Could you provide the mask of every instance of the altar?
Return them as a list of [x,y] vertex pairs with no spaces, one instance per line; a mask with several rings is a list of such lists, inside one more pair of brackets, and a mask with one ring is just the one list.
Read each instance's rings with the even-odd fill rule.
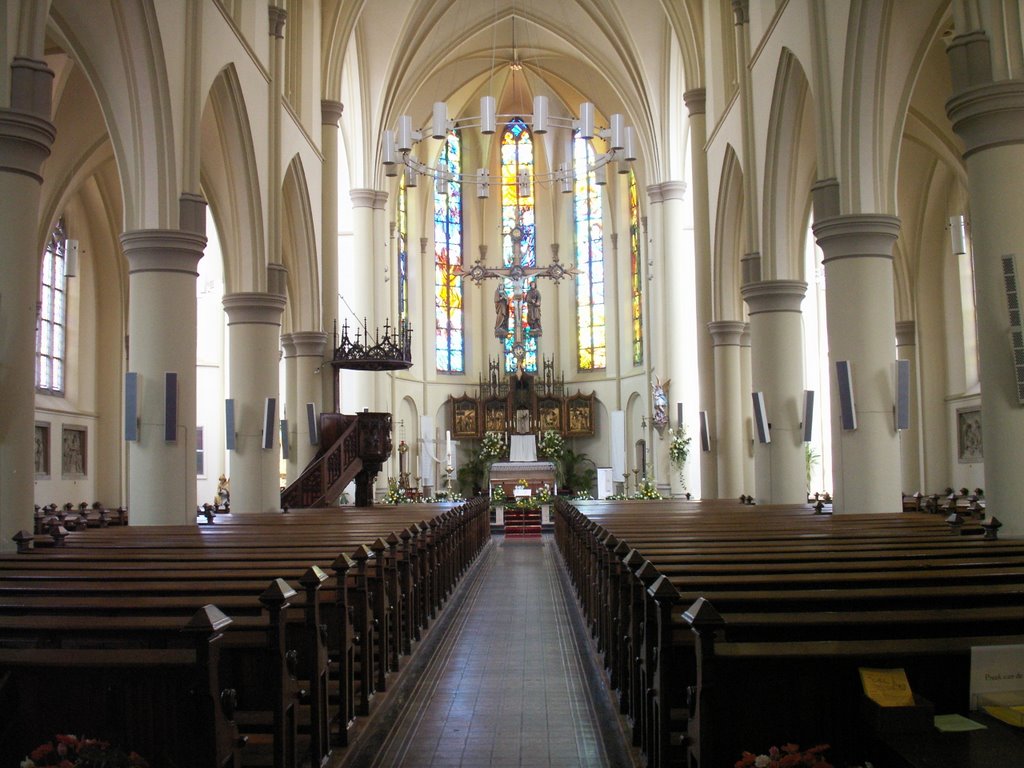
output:
[[488,490],[492,496],[495,487],[501,486],[507,498],[512,498],[517,484],[524,480],[526,486],[535,495],[543,486],[547,485],[552,495],[557,494],[555,463],[548,461],[507,461],[493,463],[490,468],[488,480]]

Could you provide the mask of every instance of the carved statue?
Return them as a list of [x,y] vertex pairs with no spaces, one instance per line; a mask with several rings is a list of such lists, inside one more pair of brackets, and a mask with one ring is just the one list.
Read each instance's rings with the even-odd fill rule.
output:
[[496,314],[496,318],[494,330],[496,338],[504,340],[508,333],[508,323],[510,311],[509,304],[509,298],[505,290],[504,283],[500,281],[496,288],[494,296],[494,303]]
[[671,380],[667,379],[663,384],[660,378],[656,377],[652,387],[653,411],[652,424],[660,435],[669,423],[668,408],[668,391]]
[[535,281],[526,293],[527,313],[527,320],[534,336],[538,337],[542,335],[541,314],[541,295]]

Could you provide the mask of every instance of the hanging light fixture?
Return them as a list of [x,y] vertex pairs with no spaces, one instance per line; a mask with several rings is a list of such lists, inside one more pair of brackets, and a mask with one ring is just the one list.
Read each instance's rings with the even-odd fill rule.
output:
[[[404,171],[407,184],[414,175],[426,176],[439,185],[451,180],[461,184],[475,184],[478,198],[488,198],[490,186],[502,183],[492,178],[485,169],[453,175],[438,167],[419,160],[413,153],[414,147],[426,138],[443,139],[449,130],[463,131],[475,128],[487,135],[495,133],[498,119],[513,120],[517,115],[496,113],[495,99],[491,96],[483,96],[480,101],[480,115],[455,119],[448,118],[446,102],[437,102],[433,105],[430,125],[414,130],[411,115],[400,115],[395,129],[383,131],[382,163],[387,177],[395,177]],[[618,163],[618,173],[626,173],[636,158],[635,132],[622,114],[612,114],[609,128],[595,127],[595,106],[589,102],[581,103],[579,120],[550,115],[548,96],[536,95],[533,100],[533,112],[529,124],[533,133],[543,135],[552,129],[579,130],[579,134],[585,141],[600,138],[607,142],[607,152],[595,153],[595,161],[587,167],[585,173],[597,172],[603,184],[609,164]],[[545,174],[534,173],[532,178],[516,178],[522,194],[529,194],[530,183],[558,185],[563,192],[572,192],[575,175],[571,152],[556,169]]]

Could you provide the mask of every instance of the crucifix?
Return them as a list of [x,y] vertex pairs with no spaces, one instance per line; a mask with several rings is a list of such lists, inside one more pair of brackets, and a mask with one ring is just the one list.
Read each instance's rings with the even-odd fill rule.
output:
[[[522,226],[516,225],[508,232],[512,244],[513,262],[508,266],[493,268],[484,265],[485,247],[481,245],[481,256],[464,275],[479,285],[485,278],[499,278],[494,297],[496,317],[495,335],[503,345],[508,333],[508,324],[510,316],[516,319],[513,325],[515,335],[511,352],[516,361],[517,376],[523,373],[526,348],[521,319],[525,305],[527,323],[534,337],[542,335],[540,310],[541,298],[536,282],[537,277],[552,278],[557,285],[563,277],[579,275],[580,271],[575,267],[562,265],[558,259],[558,243],[552,244],[553,256],[552,263],[545,267],[523,265],[526,254],[523,243],[525,236]],[[505,280],[510,282],[511,295],[507,292]]]

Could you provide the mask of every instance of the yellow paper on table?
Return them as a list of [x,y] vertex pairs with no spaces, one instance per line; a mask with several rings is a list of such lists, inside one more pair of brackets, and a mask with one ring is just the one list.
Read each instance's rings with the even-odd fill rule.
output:
[[1013,726],[1020,728],[1024,728],[1024,706],[1014,706],[1010,707],[1002,706],[984,706],[985,711],[990,715]]
[[885,707],[912,707],[915,703],[904,669],[900,668],[892,669],[859,668],[863,689],[865,694],[880,706]]

